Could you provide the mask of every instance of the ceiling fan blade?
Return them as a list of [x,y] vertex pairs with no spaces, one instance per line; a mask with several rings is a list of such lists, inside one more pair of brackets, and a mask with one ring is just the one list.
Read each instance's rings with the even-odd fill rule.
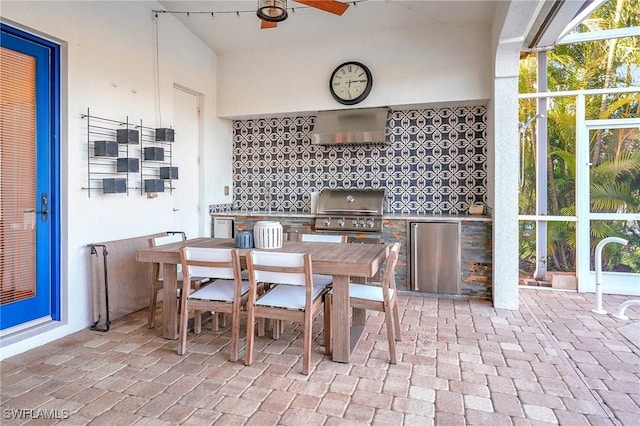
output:
[[299,3],[304,4],[304,5],[315,8],[338,15],[341,15],[348,9],[349,5],[345,3],[335,0],[293,0]]
[[261,29],[277,28],[277,23],[275,22],[271,22],[263,20],[261,20]]

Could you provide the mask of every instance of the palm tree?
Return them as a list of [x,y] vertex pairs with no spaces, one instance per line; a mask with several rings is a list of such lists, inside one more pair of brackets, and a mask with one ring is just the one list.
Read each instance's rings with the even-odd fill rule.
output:
[[[550,100],[547,118],[549,153],[547,164],[548,183],[547,194],[535,194],[535,136],[534,127],[521,132],[522,166],[520,192],[520,214],[531,214],[535,213],[535,196],[548,196],[549,215],[575,215],[575,121],[575,99],[569,97]],[[548,53],[548,86],[551,91],[622,87],[640,84],[640,44],[637,36],[613,41],[598,41],[579,44],[558,46]],[[590,170],[591,182],[591,212],[640,212],[640,132],[636,129],[624,129],[616,132],[601,130],[592,132],[589,143],[593,166]],[[623,235],[632,237],[627,250],[618,247],[605,249],[609,265],[624,263],[636,272],[640,272],[640,232],[637,224],[595,221],[591,226],[593,246],[604,236]],[[579,31],[638,26],[640,5],[639,0],[611,0],[598,9],[591,17],[580,26]],[[571,222],[549,222],[548,227],[548,270],[575,270],[575,224]],[[586,100],[586,119],[599,119],[639,117],[640,95],[622,95],[589,96]],[[520,93],[535,92],[536,76],[535,56],[521,60]],[[521,237],[521,257],[524,264],[535,264],[535,243],[530,236]],[[536,104],[530,100],[522,100],[519,117],[523,123],[536,114]]]

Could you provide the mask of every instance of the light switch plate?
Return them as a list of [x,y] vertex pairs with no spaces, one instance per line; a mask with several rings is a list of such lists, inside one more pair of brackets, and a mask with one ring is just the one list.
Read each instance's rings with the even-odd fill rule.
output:
[[229,186],[224,186],[224,195],[227,196],[229,195]]

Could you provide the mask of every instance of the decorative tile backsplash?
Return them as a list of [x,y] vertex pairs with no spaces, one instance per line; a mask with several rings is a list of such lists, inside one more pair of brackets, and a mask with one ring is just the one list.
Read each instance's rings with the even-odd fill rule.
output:
[[233,208],[244,210],[271,210],[287,212],[310,211],[310,192],[326,188],[386,188],[388,197],[386,213],[437,214],[464,214],[473,202],[485,202],[487,180],[486,165],[486,106],[390,111],[387,121],[387,144],[338,146],[311,146],[310,133],[315,122],[315,116],[307,116],[233,121],[234,147],[233,157],[234,199]]

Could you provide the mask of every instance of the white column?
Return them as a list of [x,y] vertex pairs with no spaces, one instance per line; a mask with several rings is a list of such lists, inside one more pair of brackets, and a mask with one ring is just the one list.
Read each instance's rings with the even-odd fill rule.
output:
[[519,140],[518,135],[518,87],[519,59],[521,40],[513,40],[506,43],[499,43],[496,50],[493,96],[489,127],[493,129],[493,144],[489,143],[491,152],[489,156],[490,175],[493,201],[493,302],[495,308],[506,309],[518,309],[519,299],[519,288],[518,207]]
[[576,228],[576,273],[578,284],[578,291],[583,292],[587,291],[587,278],[590,273],[590,173],[591,164],[590,161],[589,130],[585,123],[585,95],[581,94],[576,97],[576,180],[575,184],[576,204],[576,215],[577,219]]

